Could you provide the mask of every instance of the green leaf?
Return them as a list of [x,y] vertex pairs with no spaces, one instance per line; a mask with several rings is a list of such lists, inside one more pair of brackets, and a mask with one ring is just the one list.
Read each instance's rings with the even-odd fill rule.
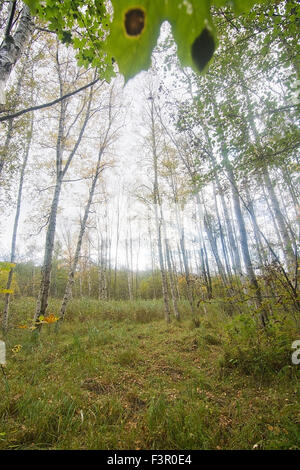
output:
[[39,4],[39,0],[27,0],[26,2],[29,7],[32,11],[35,11]]
[[214,53],[216,41],[209,10],[210,4],[209,0],[174,0],[170,1],[154,0],[112,0],[114,11],[114,17],[111,27],[111,31],[107,43],[108,52],[117,63],[120,71],[125,77],[126,81],[142,70],[146,70],[150,67],[152,51],[157,42],[162,22],[168,20],[172,26],[172,30],[178,49],[178,55],[182,66],[191,66],[195,71],[203,70]]
[[91,64],[99,69],[102,75],[109,79],[114,75],[112,65],[116,61],[120,72],[124,75],[126,81],[141,71],[149,69],[151,62],[151,54],[157,42],[162,22],[166,20],[170,22],[178,51],[178,56],[182,66],[190,66],[195,71],[201,71],[205,69],[215,50],[217,41],[210,15],[210,9],[211,5],[218,7],[233,6],[236,13],[243,13],[251,8],[255,3],[262,3],[267,0],[115,0],[111,1],[114,10],[112,23],[110,19],[110,13],[106,8],[106,4],[97,0],[65,0],[61,2],[54,0],[23,0],[31,7],[33,14],[39,15],[43,21],[48,21],[48,27],[57,33],[62,42],[73,45],[76,50],[79,65],[87,66]]
[[70,31],[63,31],[61,35],[61,39],[63,43],[67,44],[71,44],[72,42],[72,35]]
[[234,10],[237,14],[242,13],[248,12],[255,4],[257,4],[265,2],[267,0],[226,0],[228,1],[220,0],[213,0],[213,4],[217,7],[230,6],[232,6]]
[[216,39],[210,15],[210,1],[204,1],[200,2],[197,0],[192,1],[178,2],[177,8],[173,2],[168,3],[169,6],[167,11],[168,15],[168,19],[172,26],[172,30],[177,47],[177,52],[182,66],[189,66],[196,71],[202,71],[208,63],[214,53],[216,46]]
[[157,42],[161,24],[164,18],[164,2],[153,0],[144,0],[137,2],[134,0],[113,0],[112,2],[114,9],[114,18],[111,27],[111,31],[107,43],[108,54],[118,63],[120,73],[124,75],[126,81],[141,71],[149,69],[151,62],[151,53]]

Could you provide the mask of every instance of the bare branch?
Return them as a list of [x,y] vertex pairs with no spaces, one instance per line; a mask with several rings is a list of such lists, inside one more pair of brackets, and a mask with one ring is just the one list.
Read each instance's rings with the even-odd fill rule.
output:
[[101,80],[100,79],[99,77],[91,82],[72,92],[66,94],[50,102],[39,105],[33,106],[16,112],[5,116],[0,117],[0,122],[1,122],[15,118],[20,116],[26,113],[50,107],[76,94],[92,86]]

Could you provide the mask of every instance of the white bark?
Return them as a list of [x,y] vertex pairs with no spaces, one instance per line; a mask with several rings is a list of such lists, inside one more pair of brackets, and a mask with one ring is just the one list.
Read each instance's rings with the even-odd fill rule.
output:
[[[15,264],[16,252],[16,248],[17,236],[21,206],[23,189],[25,173],[27,163],[31,144],[33,128],[33,116],[32,118],[30,131],[28,137],[27,145],[26,146],[21,169],[19,181],[19,187],[18,192],[16,213],[15,216],[13,232],[11,246],[11,253],[10,262]],[[3,329],[5,333],[8,329],[9,313],[9,309],[10,295],[8,292],[5,296],[5,301],[3,313]],[[6,290],[10,290],[13,278],[14,268],[11,268],[6,286]]]
[[0,47],[0,105],[4,105],[6,101],[5,96],[5,89],[12,70],[17,61],[20,57],[29,38],[33,31],[34,27],[31,17],[30,10],[28,6],[24,4],[20,20],[17,29],[13,36],[12,36],[7,32]]
[[[86,129],[87,124],[90,118],[91,103],[93,96],[93,89],[91,87],[87,103],[84,121],[72,150],[68,156],[65,165],[63,166],[64,143],[63,145],[66,121],[66,102],[60,102],[60,111],[58,131],[58,135],[56,145],[56,182],[51,207],[48,226],[46,236],[46,241],[40,288],[34,319],[37,323],[39,317],[45,315],[47,309],[51,278],[53,252],[56,228],[56,220],[63,180],[66,174],[74,156],[78,149]],[[63,85],[60,66],[58,59],[58,50],[57,53],[57,62],[61,97],[63,93]]]

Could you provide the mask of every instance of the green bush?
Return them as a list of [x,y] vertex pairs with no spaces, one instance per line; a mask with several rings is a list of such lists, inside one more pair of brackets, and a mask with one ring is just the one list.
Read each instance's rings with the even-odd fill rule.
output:
[[257,319],[252,316],[246,315],[237,315],[226,327],[226,334],[224,344],[224,352],[223,356],[220,360],[220,365],[223,370],[235,369],[247,375],[251,375],[266,379],[291,365],[291,344],[297,337],[297,333],[288,322],[281,322],[272,318],[265,329],[258,327]]

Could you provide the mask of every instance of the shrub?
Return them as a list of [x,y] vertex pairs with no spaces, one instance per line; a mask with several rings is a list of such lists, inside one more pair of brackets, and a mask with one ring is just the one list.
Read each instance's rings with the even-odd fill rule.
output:
[[291,345],[296,336],[296,332],[288,322],[279,322],[278,320],[272,319],[266,328],[258,328],[257,320],[253,317],[248,315],[237,315],[226,327],[226,333],[224,344],[224,354],[220,361],[220,365],[223,370],[236,369],[245,374],[267,379],[271,376],[278,373],[284,368],[291,365]]

